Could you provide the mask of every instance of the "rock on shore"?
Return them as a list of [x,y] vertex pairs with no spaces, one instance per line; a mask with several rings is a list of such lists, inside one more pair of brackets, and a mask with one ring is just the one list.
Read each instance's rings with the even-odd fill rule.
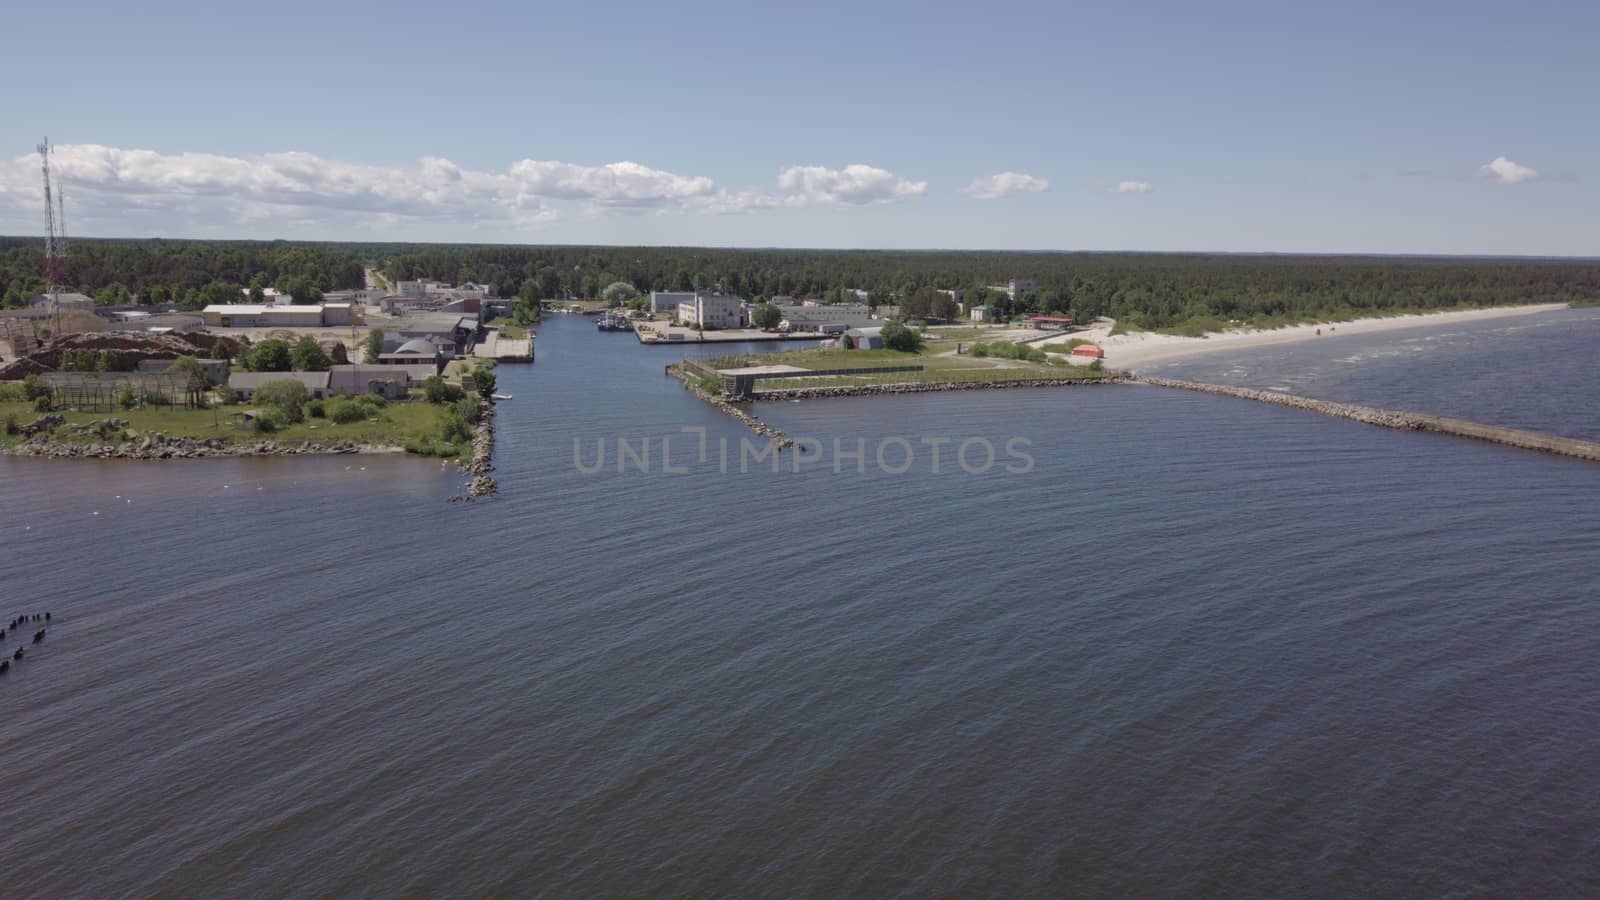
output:
[[469,484],[466,497],[451,497],[452,500],[460,499],[471,500],[496,494],[498,487],[496,480],[487,474],[493,470],[492,459],[494,444],[494,417],[496,412],[494,402],[479,397],[480,418],[474,430],[472,461],[461,466],[464,471],[475,476]]
[[387,448],[376,448],[351,441],[260,441],[232,443],[216,439],[199,439],[172,437],[159,433],[151,433],[137,438],[118,442],[69,442],[56,440],[44,434],[37,434],[8,451],[13,455],[50,458],[144,459],[169,459],[322,454],[345,454],[383,450],[388,453]]

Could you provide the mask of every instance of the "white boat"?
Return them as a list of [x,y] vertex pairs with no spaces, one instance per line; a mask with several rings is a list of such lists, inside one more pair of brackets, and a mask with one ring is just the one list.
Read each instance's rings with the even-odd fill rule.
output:
[[491,398],[497,401],[504,400],[508,401],[513,399],[513,395],[507,394],[492,394]]

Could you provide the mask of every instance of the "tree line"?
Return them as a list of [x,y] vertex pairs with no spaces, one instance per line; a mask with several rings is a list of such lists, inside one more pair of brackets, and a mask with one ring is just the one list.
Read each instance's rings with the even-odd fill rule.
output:
[[[1082,322],[1104,315],[1144,329],[1241,321],[1265,324],[1380,312],[1577,301],[1600,296],[1600,261],[1567,259],[1030,252],[800,251],[761,249],[464,246],[403,247],[378,263],[390,278],[487,283],[502,297],[595,298],[617,281],[641,291],[715,289],[757,301],[784,295],[840,302],[866,302],[872,306],[899,305],[912,317],[955,317],[955,299],[942,291],[963,291],[966,304],[988,304],[996,318],[1032,314],[1070,315]],[[1017,297],[990,288],[1015,278],[1035,281],[1038,287]]]
[[[1169,328],[1241,321],[1264,324],[1397,311],[1593,300],[1600,296],[1600,261],[1567,259],[963,251],[821,251],[817,250],[279,242],[121,241],[81,240],[73,244],[66,277],[74,288],[111,302],[124,290],[143,301],[200,305],[236,296],[253,285],[278,287],[301,299],[363,284],[363,267],[375,266],[392,281],[420,279],[487,284],[497,296],[520,298],[530,319],[539,299],[595,298],[620,281],[638,291],[714,289],[759,301],[780,296],[858,303],[900,306],[916,317],[953,317],[954,299],[940,291],[964,291],[967,304],[986,303],[996,318],[1029,314],[1061,314],[1084,320],[1110,315],[1135,328]],[[42,241],[0,238],[0,290],[9,306],[43,290]],[[1035,281],[1038,287],[1015,298],[988,288],[1015,278]]]
[[[244,302],[250,289],[257,298],[268,286],[291,294],[295,299],[313,303],[325,291],[363,287],[364,260],[342,246],[278,242],[227,242],[83,239],[72,242],[62,277],[64,288],[89,295],[104,305],[138,304],[195,308],[208,304]],[[37,238],[0,238],[0,306],[17,308],[45,290],[43,242]]]

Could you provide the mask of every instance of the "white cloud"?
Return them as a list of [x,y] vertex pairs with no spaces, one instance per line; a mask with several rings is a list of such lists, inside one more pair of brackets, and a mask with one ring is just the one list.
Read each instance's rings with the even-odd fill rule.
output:
[[1481,176],[1491,179],[1503,184],[1515,184],[1534,179],[1538,177],[1538,172],[1530,167],[1521,165],[1503,156],[1499,156],[1490,162],[1480,167],[1479,172]]
[[717,192],[712,179],[702,176],[682,176],[626,161],[599,166],[585,166],[553,161],[523,160],[510,167],[510,177],[527,193],[539,197],[587,200],[604,207],[655,207],[709,197]]
[[927,181],[913,182],[882,169],[862,164],[851,164],[842,169],[830,169],[818,166],[791,166],[780,171],[778,178],[779,189],[790,193],[783,199],[787,205],[836,204],[858,205],[891,203],[926,194]]
[[[56,146],[51,166],[67,192],[68,214],[92,220],[134,210],[235,223],[317,217],[367,217],[383,223],[414,221],[537,225],[559,217],[550,200],[581,200],[603,210],[686,209],[721,212],[775,205],[776,201],[756,194],[723,192],[708,177],[679,175],[627,161],[597,166],[524,159],[502,172],[465,169],[445,158],[424,157],[411,164],[380,165],[349,163],[300,152],[237,156],[197,153],[174,154],[91,145]],[[31,154],[0,163],[0,205],[39,208],[38,157]]]
[[1022,193],[1037,193],[1047,191],[1050,183],[1044,179],[1021,173],[1008,171],[994,175],[976,179],[960,191],[976,199],[984,200],[1001,198]]
[[1134,180],[1125,180],[1118,183],[1118,185],[1114,188],[1114,192],[1128,194],[1143,194],[1153,192],[1154,186],[1150,181]]
[[[884,170],[859,164],[837,169],[793,166],[779,172],[780,193],[719,187],[710,177],[669,173],[630,160],[594,166],[525,158],[502,170],[472,170],[440,157],[423,157],[413,162],[379,165],[345,162],[302,152],[243,155],[172,153],[81,144],[56,146],[51,166],[66,190],[68,219],[89,228],[140,222],[142,227],[220,229],[243,224],[278,225],[308,222],[334,229],[369,226],[445,225],[478,228],[540,225],[560,218],[559,203],[583,203],[590,215],[684,212],[717,215],[814,204],[860,205],[892,202],[924,194],[928,183],[908,181]],[[31,154],[0,161],[0,209],[37,211],[40,207],[38,157]]]

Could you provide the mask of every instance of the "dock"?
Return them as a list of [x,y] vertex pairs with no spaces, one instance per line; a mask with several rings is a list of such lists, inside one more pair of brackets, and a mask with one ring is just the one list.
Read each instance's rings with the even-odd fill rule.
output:
[[492,326],[486,329],[485,338],[474,346],[469,354],[472,358],[483,359],[491,359],[504,362],[532,362],[534,357],[533,343],[534,337],[531,330],[528,337],[523,339],[507,339],[500,336],[500,329]]

